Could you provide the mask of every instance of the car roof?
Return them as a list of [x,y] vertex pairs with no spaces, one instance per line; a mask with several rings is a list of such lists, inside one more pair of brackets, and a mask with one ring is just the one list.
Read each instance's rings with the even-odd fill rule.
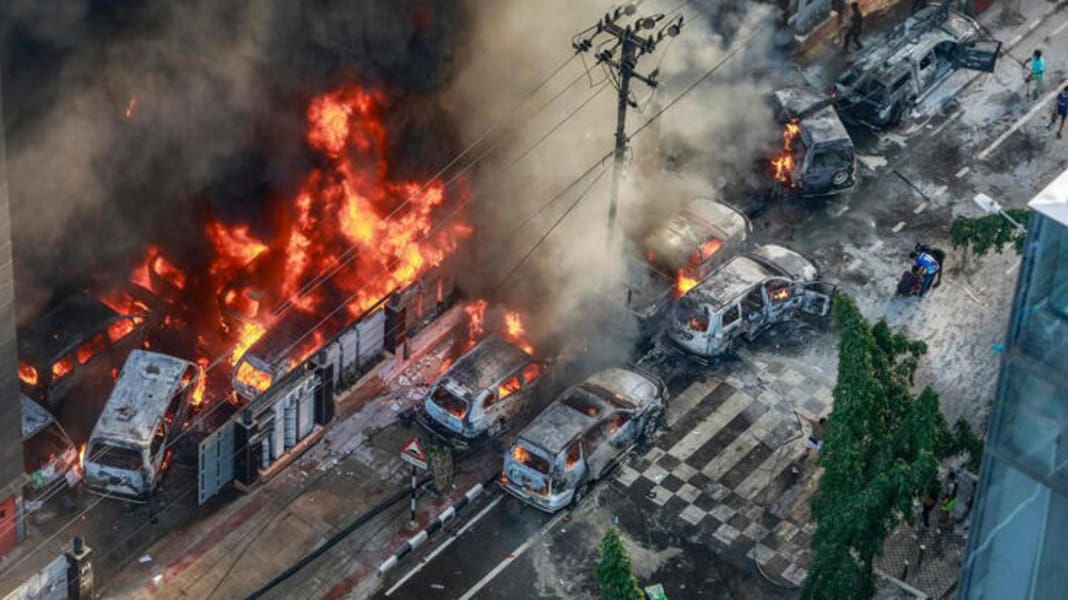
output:
[[18,335],[18,345],[20,358],[35,366],[48,368],[65,353],[99,333],[106,332],[108,325],[119,317],[118,313],[84,291],[65,298]]
[[849,135],[833,107],[831,99],[810,87],[794,87],[777,90],[773,93],[780,122],[797,118],[803,129],[807,131],[811,140],[815,142],[825,142],[843,140],[852,143]]
[[[658,258],[657,263],[663,263],[677,269],[684,268],[692,255],[711,237],[715,237],[726,245],[739,243],[744,240],[749,227],[749,220],[740,210],[726,203],[706,197],[697,197],[686,202],[681,209],[654,229],[643,239],[642,250],[647,261],[649,252]],[[674,273],[668,275],[673,277]]]
[[473,395],[493,386],[516,369],[532,359],[530,355],[496,335],[490,335],[461,357],[442,375],[440,381],[450,383]]
[[[653,400],[659,391],[656,383],[634,370],[616,367],[602,370],[588,377],[584,382],[570,387],[561,394],[519,434],[518,438],[554,455],[565,449],[572,441],[603,421],[618,407],[639,408]],[[568,401],[576,401],[597,409],[597,415],[590,415],[568,405]]]
[[747,292],[755,285],[771,277],[784,275],[771,265],[750,254],[735,256],[687,292],[683,297],[704,304],[709,304],[717,308],[724,306]]
[[141,350],[133,350],[127,359],[104,408],[93,430],[92,439],[104,439],[127,442],[138,446],[150,443],[158,422],[165,414],[171,399],[183,386],[183,377],[187,369],[194,366],[188,361],[164,354]]
[[966,16],[951,10],[945,20],[938,18],[939,6],[928,6],[894,28],[881,43],[871,45],[862,51],[859,57],[849,71],[859,68],[879,80],[892,79],[901,69],[906,60],[910,58],[919,59],[921,55],[939,43],[947,41],[954,42],[966,41],[978,35],[978,26],[975,21]]

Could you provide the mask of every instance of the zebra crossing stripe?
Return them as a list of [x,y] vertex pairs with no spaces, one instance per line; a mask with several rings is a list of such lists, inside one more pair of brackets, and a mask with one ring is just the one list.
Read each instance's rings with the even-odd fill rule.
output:
[[695,426],[691,432],[676,443],[667,453],[680,461],[684,461],[688,458],[731,421],[747,407],[755,401],[752,397],[742,391],[735,391],[726,401],[707,417]]
[[673,426],[684,418],[709,394],[717,389],[721,383],[718,379],[707,383],[698,382],[691,385],[679,395],[672,399],[668,406],[666,418],[666,422],[668,426]]
[[776,478],[805,451],[800,442],[796,440],[794,444],[776,450],[753,471],[735,488],[735,493],[750,501],[769,486],[772,481]]
[[718,480],[729,471],[747,454],[759,444],[768,439],[770,431],[785,419],[783,414],[777,410],[769,410],[761,416],[748,428],[702,468],[702,472],[713,479]]

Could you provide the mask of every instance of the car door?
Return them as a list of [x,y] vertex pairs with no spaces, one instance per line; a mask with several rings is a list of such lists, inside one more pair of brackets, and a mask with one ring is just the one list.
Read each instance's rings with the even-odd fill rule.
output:
[[789,318],[797,307],[798,302],[792,289],[790,281],[782,278],[772,278],[764,282],[763,288],[767,301],[768,323],[775,323],[783,321]]
[[830,312],[832,304],[832,300],[837,286],[827,282],[817,281],[798,285],[803,293],[800,307],[803,312],[819,316],[827,316]]
[[958,45],[953,56],[953,63],[956,68],[965,68],[990,73],[994,71],[1002,45],[1000,41],[992,40],[988,41],[978,41],[968,45]]
[[496,435],[503,427],[508,418],[515,415],[523,405],[522,399],[526,396],[523,387],[521,374],[518,370],[510,374],[499,383],[494,393],[487,396],[483,405],[486,427],[491,435]]
[[922,94],[935,83],[938,73],[938,66],[934,50],[932,49],[925,52],[920,58],[917,65],[917,82],[918,92]]
[[757,335],[768,323],[768,317],[767,304],[762,285],[754,285],[742,300],[743,323],[747,336],[751,339]]

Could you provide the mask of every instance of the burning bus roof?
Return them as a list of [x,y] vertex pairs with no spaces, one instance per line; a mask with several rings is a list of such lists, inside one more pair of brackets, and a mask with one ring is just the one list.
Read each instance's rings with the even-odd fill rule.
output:
[[130,354],[117,380],[103,412],[94,427],[92,437],[148,445],[155,433],[154,427],[164,417],[170,403],[168,399],[182,390],[184,375],[191,369],[195,369],[195,365],[185,360],[163,354],[141,350],[133,350]]
[[482,341],[460,358],[456,362],[446,373],[444,378],[449,379],[469,392],[474,393],[490,387],[525,363],[530,360],[530,356],[520,349],[494,334]]
[[27,330],[19,332],[18,338],[19,354],[20,358],[38,366],[49,365],[74,347],[97,334],[106,331],[109,324],[120,316],[117,312],[83,292],[66,298],[33,323]]

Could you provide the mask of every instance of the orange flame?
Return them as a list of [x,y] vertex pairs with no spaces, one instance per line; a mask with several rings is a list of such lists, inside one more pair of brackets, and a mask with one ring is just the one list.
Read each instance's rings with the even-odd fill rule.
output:
[[85,456],[87,445],[86,443],[82,443],[79,448],[78,453],[78,457],[79,465],[84,471]]
[[796,162],[793,153],[793,149],[794,141],[801,131],[798,119],[794,119],[785,125],[783,135],[784,140],[783,149],[779,156],[771,161],[774,178],[781,183],[788,186],[793,187],[792,172]]
[[678,272],[675,289],[676,295],[680,297],[687,293],[691,289],[696,286],[699,282],[698,280],[687,275],[683,270],[679,270]]
[[105,347],[106,342],[103,334],[99,334],[77,347],[75,354],[78,364],[85,364],[96,354]]
[[250,347],[266,333],[267,329],[261,324],[254,322],[243,323],[238,342],[231,354],[231,364],[235,365]]
[[137,97],[131,97],[126,107],[124,112],[124,116],[128,119],[132,117],[137,101]]
[[207,383],[207,375],[206,370],[210,361],[206,358],[199,358],[197,361],[197,380],[192,395],[192,401],[191,403],[194,408],[202,404]]
[[52,380],[57,381],[69,373],[73,369],[74,363],[72,357],[68,355],[56,361],[52,366]]
[[522,374],[525,382],[529,384],[533,382],[545,371],[546,367],[543,363],[537,362],[532,362],[522,369]]
[[272,382],[272,376],[258,369],[246,361],[238,368],[237,379],[241,382],[260,392],[266,391],[270,386]]
[[101,296],[99,300],[120,315],[142,315],[149,312],[149,308],[142,302],[136,299],[126,291],[118,290],[114,290]]
[[483,328],[485,312],[488,304],[485,299],[478,299],[464,307],[464,311],[467,317],[468,321],[467,331],[468,339],[462,351],[465,352],[475,346],[483,334]]
[[535,351],[527,341],[525,328],[522,323],[520,315],[517,311],[508,311],[505,315],[505,330],[507,339],[528,354],[533,355]]
[[176,287],[180,290],[185,288],[186,280],[185,274],[161,254],[158,254],[152,262],[152,268],[153,272]]
[[31,365],[20,360],[18,363],[18,369],[19,379],[24,383],[30,386],[35,386],[38,382],[38,374],[36,368]]
[[135,326],[134,320],[130,318],[121,318],[108,325],[108,335],[110,342],[115,343],[128,335],[134,330]]
[[518,377],[511,377],[498,386],[498,393],[499,399],[504,399],[520,389],[521,385]]

